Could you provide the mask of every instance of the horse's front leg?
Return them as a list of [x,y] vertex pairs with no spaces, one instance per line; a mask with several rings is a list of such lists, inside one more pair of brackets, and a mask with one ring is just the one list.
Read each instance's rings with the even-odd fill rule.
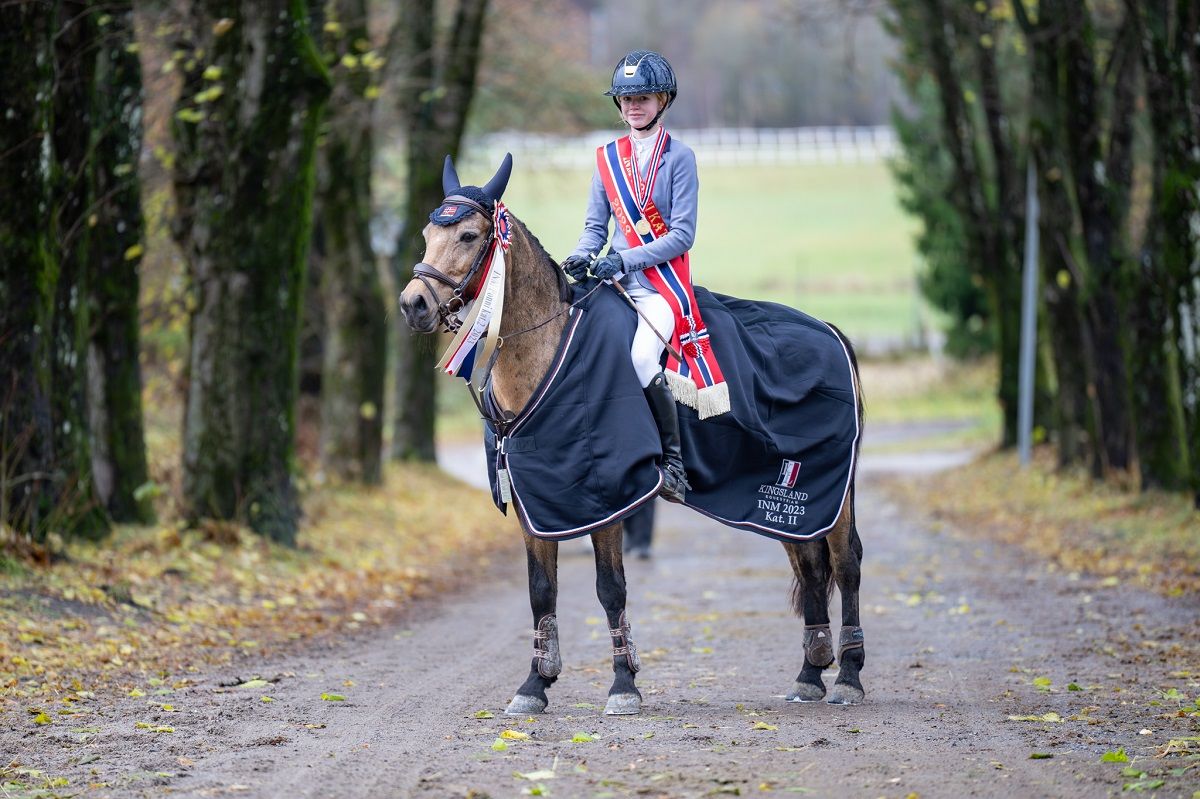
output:
[[556,614],[558,542],[538,539],[525,532],[530,600],[534,623],[534,651],[529,674],[506,709],[506,715],[527,715],[541,713],[548,705],[546,689],[555,682],[562,669]]
[[622,526],[616,523],[593,534],[593,540],[597,573],[596,582],[598,597],[606,614],[613,650],[614,681],[610,689],[605,709],[606,715],[630,715],[640,713],[641,696],[635,684],[635,674],[640,668],[640,659],[631,635],[630,627],[626,614],[626,589],[622,556]]

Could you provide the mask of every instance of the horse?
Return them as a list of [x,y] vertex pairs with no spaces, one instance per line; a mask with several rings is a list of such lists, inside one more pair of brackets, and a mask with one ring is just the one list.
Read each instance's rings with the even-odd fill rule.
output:
[[[827,700],[831,704],[856,704],[865,697],[860,675],[866,659],[859,614],[860,567],[864,549],[855,524],[853,467],[836,521],[823,539],[782,542],[794,576],[791,595],[792,610],[803,620],[803,663],[786,700],[812,703],[827,697],[822,672],[837,660],[840,670]],[[490,385],[494,406],[503,417],[511,418],[528,404],[547,373],[566,326],[572,298],[571,284],[540,242],[516,216],[507,211],[508,245],[499,347],[491,364]],[[456,329],[456,318],[479,287],[483,263],[497,233],[492,211],[504,192],[511,169],[511,155],[484,187],[462,186],[449,156],[446,160],[442,182],[447,198],[438,209],[460,215],[464,203],[475,207],[450,224],[428,224],[423,231],[426,253],[399,297],[400,308],[411,330],[419,334]],[[533,622],[533,653],[528,674],[504,712],[522,716],[540,713],[550,704],[547,693],[562,671],[556,614],[558,541],[535,537],[526,529],[523,534],[527,558],[529,596]],[[591,532],[594,548],[597,596],[608,621],[614,677],[604,711],[608,715],[637,714],[643,701],[635,680],[641,665],[626,611],[627,590],[622,558],[622,524],[618,521]],[[842,597],[841,629],[836,654],[831,633],[828,604],[835,584]],[[849,354],[854,384],[858,388],[858,366],[849,341],[834,328]],[[861,430],[862,408],[860,391],[854,395]]]

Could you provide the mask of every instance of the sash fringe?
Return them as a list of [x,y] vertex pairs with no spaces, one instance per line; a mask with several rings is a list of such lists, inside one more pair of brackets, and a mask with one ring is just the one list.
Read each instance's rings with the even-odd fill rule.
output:
[[669,387],[676,401],[699,412],[699,392],[695,383],[691,378],[684,377],[674,370],[668,369],[664,373]]
[[728,412],[730,412],[731,406],[727,382],[722,382],[699,390],[697,413],[700,420]]

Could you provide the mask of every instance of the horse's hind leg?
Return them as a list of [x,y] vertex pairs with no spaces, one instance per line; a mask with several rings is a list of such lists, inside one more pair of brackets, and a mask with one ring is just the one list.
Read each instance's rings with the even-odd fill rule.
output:
[[865,662],[864,636],[860,625],[859,604],[860,573],[863,550],[856,526],[853,505],[854,495],[852,489],[835,530],[826,539],[829,546],[834,576],[841,596],[842,618],[838,652],[839,674],[828,700],[832,704],[856,704],[864,698],[864,690],[859,676]]
[[529,675],[504,712],[508,715],[525,715],[541,713],[548,704],[546,689],[555,682],[562,668],[556,616],[558,542],[539,539],[525,533],[528,567],[529,592],[534,624],[534,652]]
[[834,657],[828,611],[828,600],[832,585],[832,571],[828,548],[825,541],[784,543],[794,572],[793,605],[795,612],[805,621],[804,644],[804,664],[791,690],[786,697],[787,701],[814,702],[824,698],[826,691],[822,678],[822,671],[833,663]]
[[592,535],[595,553],[597,594],[606,614],[613,650],[614,681],[610,689],[605,709],[606,715],[628,715],[640,712],[641,696],[635,684],[635,674],[640,668],[640,659],[631,635],[630,627],[626,614],[626,589],[622,556],[622,526],[616,523]]

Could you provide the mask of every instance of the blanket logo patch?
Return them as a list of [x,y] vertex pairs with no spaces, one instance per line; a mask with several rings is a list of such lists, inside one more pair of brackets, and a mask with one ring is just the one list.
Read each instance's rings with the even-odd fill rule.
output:
[[[793,489],[801,462],[785,460],[778,484],[761,484],[758,489],[757,509],[763,521],[769,524],[795,526],[799,524],[801,517],[806,515],[806,503],[809,499],[809,493]],[[784,484],[785,473],[789,470],[789,464],[792,465],[789,478],[792,483]]]
[[796,461],[784,459],[782,463],[781,470],[776,485],[786,488],[794,488],[795,486],[801,465],[801,461]]

